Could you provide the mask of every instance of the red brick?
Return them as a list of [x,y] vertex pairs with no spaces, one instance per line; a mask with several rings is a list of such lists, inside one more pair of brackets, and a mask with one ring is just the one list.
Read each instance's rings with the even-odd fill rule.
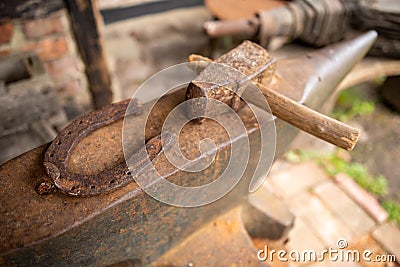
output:
[[24,32],[27,38],[38,38],[53,34],[65,32],[65,26],[63,22],[62,16],[63,15],[59,14],[45,18],[26,21],[23,25]]
[[54,39],[45,39],[35,43],[26,45],[20,48],[23,51],[35,51],[43,61],[55,60],[67,54],[68,50],[68,46],[67,42],[65,38],[58,38]]
[[13,24],[10,22],[6,22],[8,23],[4,23],[0,24],[0,45],[6,44],[10,42],[12,38],[13,34],[13,30],[14,30]]
[[77,76],[81,71],[81,69],[78,62],[76,58],[71,56],[67,56],[59,59],[48,62],[45,63],[45,66],[48,73],[51,78],[55,83],[59,83],[64,81],[69,78],[73,77],[77,77]]
[[400,262],[400,229],[393,223],[387,223],[380,225],[372,234],[372,236],[381,244],[382,244],[389,253],[390,254],[394,254],[396,259],[399,264]]
[[339,187],[344,191],[356,202],[372,217],[375,221],[380,223],[385,221],[388,217],[388,213],[383,209],[375,197],[370,194],[364,189],[359,186],[353,179],[345,174],[340,173],[334,177]]
[[63,97],[73,96],[74,95],[81,90],[82,86],[82,84],[80,80],[78,79],[73,79],[75,80],[70,80],[70,81],[60,85],[56,86],[56,89],[59,95]]
[[0,57],[5,56],[11,54],[12,50],[13,49],[2,49],[4,50],[0,50]]

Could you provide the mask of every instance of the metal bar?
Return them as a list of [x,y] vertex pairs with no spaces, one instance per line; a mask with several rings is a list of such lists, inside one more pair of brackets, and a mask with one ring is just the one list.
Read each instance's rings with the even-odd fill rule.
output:
[[186,8],[198,6],[202,6],[204,1],[202,0],[165,0],[161,1],[154,1],[142,4],[124,7],[118,8],[109,8],[101,10],[102,16],[106,25],[109,24],[124,20],[135,18],[140,16],[154,14],[180,8]]

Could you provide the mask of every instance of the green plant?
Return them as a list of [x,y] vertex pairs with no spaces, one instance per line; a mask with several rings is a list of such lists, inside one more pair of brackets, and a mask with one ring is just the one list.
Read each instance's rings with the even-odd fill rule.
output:
[[289,151],[286,155],[286,160],[293,162],[298,162],[308,160],[313,160],[323,168],[328,175],[333,176],[337,175],[339,173],[345,173],[353,179],[362,187],[372,194],[379,196],[384,196],[387,192],[387,180],[383,176],[379,175],[375,177],[369,173],[365,166],[359,163],[347,162],[343,159],[336,153],[325,155],[319,155],[315,153],[308,151],[304,151],[300,150],[298,151]]
[[[285,156],[288,161],[297,163],[308,160],[312,160],[322,167],[328,175],[333,176],[339,173],[345,173],[357,182],[362,187],[374,195],[382,197],[387,194],[388,185],[386,179],[381,174],[375,177],[370,174],[364,165],[357,163],[348,162],[343,159],[336,153],[325,155],[321,155],[311,151],[295,150],[287,152]],[[381,204],[384,209],[389,213],[389,220],[393,221],[400,225],[400,204],[390,200],[384,200]]]
[[382,202],[382,207],[388,212],[389,216],[389,220],[396,222],[399,226],[400,224],[400,204],[389,200],[386,200]]
[[378,77],[373,80],[374,83],[378,86],[382,86],[385,82],[387,79],[387,77],[385,76],[380,76],[382,77]]
[[348,89],[344,90],[339,94],[335,108],[332,114],[332,116],[342,121],[347,121],[357,116],[368,115],[374,112],[375,108],[375,104],[371,101],[367,101],[363,100],[361,95],[359,93],[355,92],[353,88]]

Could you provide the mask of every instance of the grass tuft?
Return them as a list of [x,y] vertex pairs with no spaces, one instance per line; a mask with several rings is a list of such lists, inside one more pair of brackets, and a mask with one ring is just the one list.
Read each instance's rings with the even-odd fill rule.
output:
[[389,220],[392,221],[396,222],[399,226],[400,224],[400,204],[389,200],[386,200],[382,202],[382,207],[388,212],[389,216]]
[[371,101],[365,101],[362,96],[351,88],[344,90],[339,94],[335,108],[332,114],[333,117],[341,121],[348,121],[358,116],[367,115],[372,114],[375,109],[375,103]]
[[327,155],[319,155],[315,153],[307,151],[303,151],[289,151],[286,155],[286,159],[291,162],[299,162],[307,160],[312,160],[319,164],[325,171],[329,176],[334,176],[340,173],[344,173],[354,179],[358,184],[369,192],[377,196],[384,196],[387,192],[388,184],[387,186],[387,181],[381,174],[375,177],[369,173],[365,166],[359,163],[347,162],[343,159],[338,156],[338,153],[335,153]]

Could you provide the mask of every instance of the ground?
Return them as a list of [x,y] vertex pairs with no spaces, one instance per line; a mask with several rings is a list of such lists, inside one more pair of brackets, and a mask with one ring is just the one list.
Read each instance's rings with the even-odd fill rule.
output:
[[[400,203],[400,130],[400,114],[383,104],[379,92],[380,83],[374,82],[368,82],[350,90],[364,101],[371,101],[376,105],[371,114],[355,115],[347,122],[361,128],[361,138],[354,151],[347,153],[343,151],[338,152],[333,146],[302,133],[293,144],[291,149],[308,151],[312,151],[317,155],[328,155],[335,153],[346,161],[361,163],[374,176],[382,175],[386,178],[388,183],[386,195],[378,196],[370,194],[355,183],[351,177],[342,174],[330,175],[318,162],[315,157],[292,158],[288,157],[280,159],[275,163],[267,181],[264,185],[274,194],[281,199],[295,216],[294,227],[289,231],[287,243],[276,247],[288,251],[295,249],[302,251],[313,249],[318,252],[328,248],[338,248],[337,241],[343,239],[348,243],[347,250],[355,249],[359,251],[370,250],[376,255],[394,254],[399,263],[400,251],[400,233],[399,226],[388,220],[386,211],[381,208],[379,201],[387,199]],[[398,266],[398,263],[384,263],[359,261],[355,262],[332,262],[325,257],[324,262],[315,263],[309,262],[301,262],[283,263],[275,260],[270,266]],[[265,241],[273,247],[276,243]],[[260,247],[262,242],[258,240],[256,244]]]
[[[372,100],[375,104],[375,111],[370,115],[360,116],[354,120],[361,126],[363,131],[362,135],[364,135],[361,139],[359,143],[351,154],[354,161],[360,162],[366,165],[369,171],[376,175],[382,174],[388,181],[388,187],[389,191],[387,197],[392,200],[396,201],[400,203],[400,120],[400,114],[383,104],[379,95],[378,85],[374,83],[366,83],[358,86],[355,90],[361,94],[367,100]],[[400,92],[398,97],[400,98]]]

